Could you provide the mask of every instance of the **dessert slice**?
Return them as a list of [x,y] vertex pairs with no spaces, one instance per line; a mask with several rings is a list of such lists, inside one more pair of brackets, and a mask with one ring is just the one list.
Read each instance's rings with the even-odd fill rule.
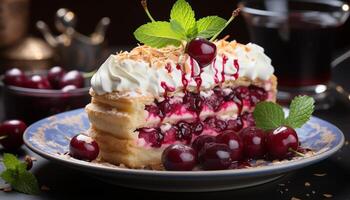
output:
[[[254,120],[252,114],[256,104],[261,101],[276,101],[276,78],[273,74],[274,69],[271,65],[271,61],[264,53],[263,49],[257,45],[250,43],[246,45],[240,44],[235,41],[220,40],[213,43],[212,54],[199,58],[195,56],[196,50],[186,50],[182,47],[169,46],[161,48],[155,48],[147,46],[139,46],[128,52],[122,52],[109,57],[93,77],[91,81],[92,87],[90,91],[93,100],[85,107],[91,123],[89,133],[96,141],[100,148],[100,159],[117,165],[122,164],[131,168],[146,168],[161,169],[161,155],[165,148],[171,144],[176,143],[191,144],[195,138],[201,135],[217,135],[226,130],[240,131],[243,127],[254,126]],[[210,62],[203,64],[203,59],[211,57]]]

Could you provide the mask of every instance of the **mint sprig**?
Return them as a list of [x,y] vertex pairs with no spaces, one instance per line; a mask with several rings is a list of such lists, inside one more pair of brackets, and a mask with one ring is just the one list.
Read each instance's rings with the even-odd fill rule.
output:
[[224,19],[217,16],[210,16],[202,18],[197,21],[196,22],[195,13],[189,3],[184,0],[177,0],[173,6],[170,13],[170,18],[169,22],[161,21],[155,21],[148,9],[146,0],[142,0],[141,3],[147,15],[151,21],[150,22],[139,27],[134,33],[135,38],[140,42],[153,47],[160,48],[168,45],[172,45],[177,46],[181,45],[183,41],[189,41],[196,37],[208,38],[212,37],[211,40],[214,40],[221,32],[234,18],[238,14],[239,10],[236,10],[228,21]]
[[307,122],[310,118],[314,110],[314,98],[307,96],[297,96],[292,100],[289,111],[289,114],[286,119],[283,110],[281,106],[275,103],[269,102],[261,102],[257,104],[253,114],[255,120],[256,126],[264,130],[269,130],[274,129],[282,125],[286,125],[295,128],[299,128]]
[[5,168],[6,168],[0,175],[1,178],[5,181],[10,184],[13,189],[19,192],[25,193],[28,194],[38,194],[40,190],[39,189],[38,183],[36,177],[26,169],[26,163],[22,162],[13,155],[6,152],[3,156],[3,163]]

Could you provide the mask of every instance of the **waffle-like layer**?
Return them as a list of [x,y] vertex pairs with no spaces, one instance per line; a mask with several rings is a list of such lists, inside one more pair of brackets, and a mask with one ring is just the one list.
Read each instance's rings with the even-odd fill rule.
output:
[[[159,168],[161,165],[161,154],[165,147],[153,148],[146,145],[140,145],[138,138],[137,128],[159,126],[159,121],[147,119],[148,113],[145,109],[146,105],[152,104],[156,99],[152,96],[145,96],[135,92],[131,93],[120,93],[116,92],[98,95],[91,89],[92,101],[86,108],[92,127],[89,131],[92,136],[100,146],[100,157],[106,161],[115,164],[123,164],[131,168],[146,168],[144,167]],[[276,77],[272,75],[270,79],[266,81],[258,80],[260,79],[253,80],[243,77],[238,78],[236,81],[225,81],[220,87],[231,87],[255,85],[263,88],[268,92],[268,101],[275,101],[276,97],[276,90],[277,82]],[[178,121],[187,119],[164,118],[162,123],[174,124]],[[167,95],[171,96],[176,95],[183,91],[176,91]],[[238,112],[234,109],[230,111],[233,117]],[[221,115],[224,113],[213,113],[210,115]]]

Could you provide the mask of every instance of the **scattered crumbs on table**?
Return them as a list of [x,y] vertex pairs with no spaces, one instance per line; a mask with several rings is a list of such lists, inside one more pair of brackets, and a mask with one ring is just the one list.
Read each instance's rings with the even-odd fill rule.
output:
[[285,186],[285,184],[281,183],[277,185],[281,186]]
[[33,161],[37,161],[37,158],[32,156],[31,157],[32,162]]
[[310,194],[308,193],[305,195],[308,197],[310,197]]
[[341,160],[343,158],[339,156],[338,155],[337,160]]
[[278,191],[282,194],[283,194],[283,191],[282,190]]
[[334,196],[332,194],[328,194],[326,193],[322,195],[327,198],[332,198]]
[[42,185],[40,189],[43,191],[49,191],[50,189],[48,186],[44,185]]
[[291,200],[301,200],[301,199],[296,197],[292,197]]
[[306,182],[304,183],[305,187],[308,187],[312,185],[308,182]]
[[313,175],[318,177],[322,177],[327,175],[327,173],[314,173]]
[[346,140],[345,142],[345,146],[347,146],[349,143],[350,142]]
[[312,192],[312,194],[315,194],[316,193],[313,189]]
[[285,190],[287,193],[289,189],[287,188]]

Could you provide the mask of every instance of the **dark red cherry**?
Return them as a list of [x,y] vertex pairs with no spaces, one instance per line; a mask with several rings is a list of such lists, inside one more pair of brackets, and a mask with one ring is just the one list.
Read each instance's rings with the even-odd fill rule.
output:
[[234,94],[240,99],[243,100],[249,100],[250,98],[250,92],[248,88],[249,87],[242,86],[240,86],[233,89]]
[[216,56],[217,52],[217,49],[215,44],[203,38],[196,38],[192,40],[186,45],[186,53],[188,53],[192,58],[196,60],[201,67],[204,67],[210,64]]
[[5,149],[11,151],[18,149],[23,143],[23,134],[27,127],[25,123],[19,120],[9,120],[2,122],[0,125],[0,143],[3,147]]
[[99,153],[99,147],[97,143],[91,137],[81,134],[77,134],[72,138],[70,142],[69,155],[77,159],[89,161],[96,159]]
[[266,148],[265,133],[260,129],[256,127],[248,127],[243,129],[240,133],[240,137],[242,138],[245,157],[250,158],[257,159],[262,158],[265,156],[266,152]]
[[23,71],[17,68],[13,68],[6,71],[4,77],[4,82],[6,85],[10,85],[14,86],[23,87],[26,81],[26,77]]
[[183,103],[187,106],[188,110],[198,113],[202,110],[203,105],[203,101],[202,97],[198,94],[194,94],[194,93],[187,92],[184,96],[183,99]]
[[210,108],[214,111],[218,111],[218,110],[222,104],[224,100],[223,96],[218,95],[214,93],[214,94],[204,100],[204,103]]
[[266,100],[268,96],[267,92],[263,89],[263,88],[252,85],[250,87],[249,85],[250,96],[250,100],[252,105],[256,105],[258,102]]
[[147,105],[145,106],[145,110],[146,110],[148,111],[150,115],[157,116],[161,115],[160,114],[160,111],[158,107],[159,106],[153,105]]
[[145,142],[150,144],[150,146],[155,147],[159,147],[162,145],[164,138],[164,136],[159,128],[143,128],[138,130],[139,132],[138,138],[142,138],[146,141]]
[[68,85],[74,85],[78,88],[83,88],[84,86],[84,79],[83,74],[76,70],[72,70],[72,71],[67,72],[61,79],[59,83],[59,88],[62,88]]
[[211,117],[207,118],[204,122],[204,124],[208,126],[218,132],[220,132],[226,129],[227,126],[225,121],[220,120],[214,117]]
[[192,133],[196,135],[200,135],[203,131],[204,127],[204,124],[199,120],[195,121],[195,122],[191,124],[191,129]]
[[297,151],[299,146],[299,142],[298,137],[296,132],[293,128],[286,126],[282,126],[268,132],[266,140],[268,153],[273,158],[282,159],[287,158],[290,152],[290,149]]
[[54,66],[56,67],[52,67],[48,72],[47,77],[51,85],[54,89],[60,89],[60,85],[59,87],[60,81],[65,74],[67,72],[64,69],[58,66]]
[[226,130],[232,130],[236,132],[240,131],[243,127],[243,122],[241,118],[240,117],[236,117],[238,118],[234,120],[233,119],[229,120],[226,121],[227,127],[226,125]]
[[74,85],[68,85],[64,87],[61,89],[63,92],[68,92],[74,90],[76,90],[78,88]]
[[225,132],[216,136],[216,142],[219,143],[226,144],[231,149],[230,154],[232,161],[237,161],[242,159],[243,157],[243,143],[241,139],[236,132],[232,131],[225,131]]
[[216,142],[216,138],[214,136],[208,135],[202,135],[198,137],[193,141],[192,146],[198,153],[206,143],[212,143]]
[[52,88],[47,78],[43,76],[39,75],[33,75],[27,80],[25,85],[22,86],[24,87],[36,89],[52,89]]
[[242,119],[245,126],[245,127],[249,127],[257,125],[255,124],[255,120],[252,113],[251,113],[246,112],[242,114],[241,119]]
[[220,170],[227,169],[230,165],[232,161],[230,155],[230,149],[226,144],[210,143],[206,143],[200,151],[198,155],[199,157],[199,161],[203,169],[208,170]]
[[192,132],[190,124],[186,122],[179,122],[177,125],[177,131],[176,138],[179,140],[185,140],[188,145],[191,141],[192,137]]
[[197,155],[196,151],[192,148],[186,145],[180,144],[174,144],[169,146],[164,150],[164,151],[162,155],[162,163],[164,167],[166,170],[177,171],[189,171],[193,169],[196,166],[197,162]]

